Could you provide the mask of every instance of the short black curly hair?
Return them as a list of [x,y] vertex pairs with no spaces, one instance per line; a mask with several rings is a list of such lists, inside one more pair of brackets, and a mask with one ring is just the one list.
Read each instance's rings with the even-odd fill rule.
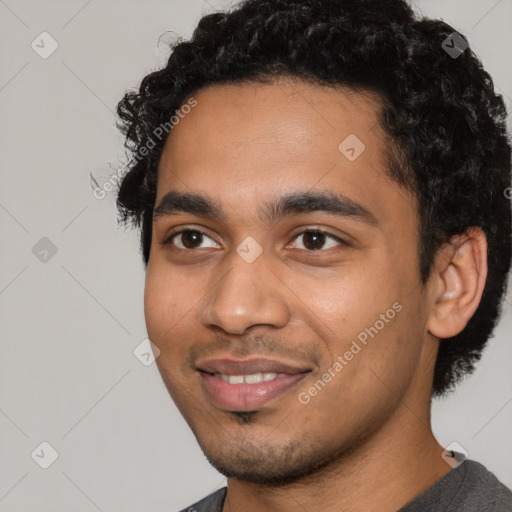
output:
[[435,365],[432,396],[443,396],[465,375],[472,372],[494,328],[500,313],[511,261],[511,206],[509,196],[511,177],[511,142],[506,130],[507,113],[502,97],[495,92],[492,79],[461,36],[457,34],[459,54],[449,53],[446,47],[454,47],[453,28],[443,21],[419,17],[404,0],[244,0],[229,10],[202,16],[189,42],[180,39],[173,47],[165,68],[146,75],[137,91],[127,92],[117,106],[120,129],[131,158],[118,190],[117,204],[121,223],[139,226],[144,263],[147,267],[151,243],[153,210],[156,196],[158,164],[165,141],[158,131],[195,91],[213,84],[245,82],[270,82],[280,76],[291,76],[315,84],[376,92],[381,100],[380,124],[384,134],[393,142],[386,157],[388,175],[417,196],[420,219],[419,250],[421,280],[424,284],[429,277],[434,257],[441,245],[472,226],[479,226],[486,234],[488,246],[488,277],[478,309],[460,334],[442,341]]

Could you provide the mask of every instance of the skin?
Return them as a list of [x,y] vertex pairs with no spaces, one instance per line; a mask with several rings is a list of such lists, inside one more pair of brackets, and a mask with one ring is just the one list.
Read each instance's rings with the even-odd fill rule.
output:
[[[452,469],[441,456],[444,448],[435,440],[430,425],[430,400],[434,365],[440,339],[461,332],[478,305],[486,278],[486,246],[484,233],[475,228],[455,238],[439,251],[427,285],[421,285],[417,250],[418,214],[414,196],[385,175],[383,153],[386,142],[378,124],[379,100],[370,93],[335,90],[284,78],[270,84],[238,84],[209,86],[194,94],[198,105],[174,127],[166,143],[159,166],[156,206],[169,190],[203,194],[220,203],[226,218],[218,220],[183,212],[155,217],[145,291],[145,318],[149,337],[161,352],[156,361],[166,387],[212,465],[228,477],[228,492],[223,511],[304,511],[396,511]],[[204,396],[195,362],[208,357],[243,357],[264,356],[303,365],[313,369],[302,382],[251,414],[219,409]],[[376,225],[323,212],[302,213],[277,220],[269,226],[259,213],[265,201],[299,190],[342,192],[371,212],[377,221]],[[348,349],[361,331],[373,325],[397,302],[402,308],[306,405],[298,400],[299,393],[309,390]],[[337,147],[350,134],[355,134],[367,147],[355,161],[349,161]],[[322,248],[308,251],[306,229],[317,228],[348,241],[348,246],[326,236]],[[263,253],[249,264],[235,250],[249,236],[258,241]],[[190,249],[180,235],[164,246],[171,233],[186,228],[205,232]]]

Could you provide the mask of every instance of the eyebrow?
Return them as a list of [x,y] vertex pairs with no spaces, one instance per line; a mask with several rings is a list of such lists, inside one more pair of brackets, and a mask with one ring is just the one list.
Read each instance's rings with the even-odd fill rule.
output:
[[[326,191],[313,192],[309,191],[300,191],[288,194],[264,204],[263,208],[260,212],[260,218],[269,225],[280,219],[294,215],[313,212],[323,212],[333,215],[352,218],[373,226],[377,226],[378,222],[374,215],[368,210],[347,196]],[[220,204],[206,196],[198,194],[170,191],[164,195],[159,204],[153,211],[153,218],[181,213],[186,213],[218,220],[224,220],[225,216]]]

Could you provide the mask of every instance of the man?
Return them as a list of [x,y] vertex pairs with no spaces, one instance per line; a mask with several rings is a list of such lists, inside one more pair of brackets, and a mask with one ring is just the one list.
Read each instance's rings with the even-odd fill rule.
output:
[[489,77],[463,38],[444,22],[417,18],[402,0],[246,0],[229,12],[203,16],[190,42],[177,43],[165,68],[145,76],[138,93],[127,93],[117,108],[133,159],[119,189],[118,204],[122,219],[140,225],[142,250],[146,266],[145,313],[148,335],[160,352],[156,362],[166,387],[211,464],[226,477],[228,485],[185,510],[206,511],[329,511],[512,510],[512,493],[485,467],[439,445],[430,427],[430,398],[448,393],[465,373],[471,372],[497,321],[511,259],[510,148],[505,128],[506,110]]

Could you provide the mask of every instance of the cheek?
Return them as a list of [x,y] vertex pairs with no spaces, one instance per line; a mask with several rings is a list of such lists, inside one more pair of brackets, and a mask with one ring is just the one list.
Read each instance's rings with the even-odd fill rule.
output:
[[362,271],[354,270],[343,272],[329,279],[321,280],[303,281],[300,288],[294,284],[294,290],[308,308],[315,313],[316,319],[321,321],[342,343],[350,336],[356,335],[360,331],[374,324],[379,318],[380,314],[385,313],[399,297],[399,291],[393,288],[394,283],[389,283],[382,279],[382,273],[376,272],[368,267]]
[[310,291],[302,296],[304,304],[315,314],[310,315],[316,325],[316,331],[324,341],[324,346],[330,354],[328,364],[333,364],[339,355],[345,359],[343,372],[336,372],[336,382],[340,383],[344,381],[355,382],[364,388],[376,379],[374,372],[393,379],[398,361],[408,367],[414,364],[419,352],[418,342],[413,342],[417,337],[409,318],[417,312],[408,293],[397,278],[389,278],[392,274],[367,266],[365,271],[347,273],[337,278],[324,281],[321,286],[313,286],[313,283],[303,283],[303,291]]
[[183,315],[183,309],[185,305],[185,301],[180,289],[188,289],[185,287],[180,287],[178,282],[167,272],[163,272],[155,265],[150,264],[147,269],[145,282],[144,297],[144,312],[148,334],[150,338],[156,343],[162,343],[164,337],[169,337],[173,331],[169,331],[179,320]]
[[170,276],[169,272],[162,272],[154,266],[148,266],[145,283],[144,296],[144,313],[148,337],[160,350],[159,356],[155,361],[163,380],[174,401],[178,403],[179,397],[175,390],[180,388],[180,384],[182,377],[179,365],[183,358],[182,352],[186,348],[183,342],[184,324],[187,320],[186,311],[191,309],[182,293],[179,292],[180,288],[179,284]]

